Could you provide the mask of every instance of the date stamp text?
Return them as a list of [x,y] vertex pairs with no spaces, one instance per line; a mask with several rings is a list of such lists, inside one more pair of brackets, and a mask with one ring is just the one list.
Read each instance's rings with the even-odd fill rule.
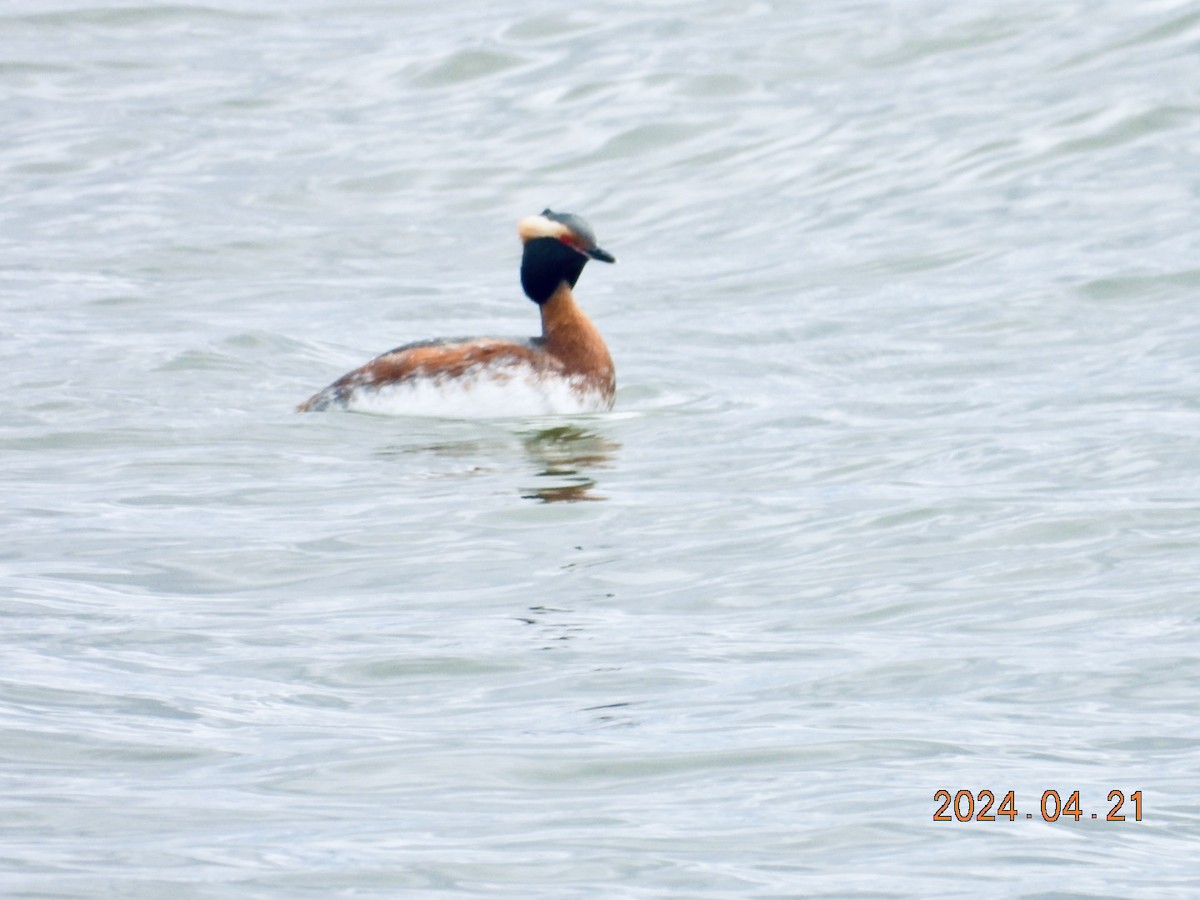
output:
[[[933,815],[934,822],[992,822],[1006,819],[1010,822],[1020,819],[1033,819],[1036,814],[1031,811],[1018,809],[1014,790],[1007,791],[997,804],[996,794],[992,790],[985,789],[974,792],[964,789],[953,792],[940,788],[934,794],[934,802],[939,804]],[[1123,791],[1114,789],[1107,794],[1107,811],[1087,812],[1082,808],[1079,790],[1070,791],[1064,800],[1059,791],[1051,789],[1043,792],[1037,813],[1044,822],[1056,822],[1063,819],[1076,821],[1085,820],[1099,820],[1102,813],[1106,822],[1125,822],[1128,817],[1137,822],[1142,822],[1142,790],[1135,790],[1127,796]]]

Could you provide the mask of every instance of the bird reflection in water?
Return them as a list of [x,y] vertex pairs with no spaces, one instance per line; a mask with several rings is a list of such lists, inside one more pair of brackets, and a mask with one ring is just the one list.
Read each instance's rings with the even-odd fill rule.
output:
[[574,425],[562,425],[556,427],[527,432],[520,435],[528,455],[539,469],[535,477],[553,479],[555,483],[529,489],[521,497],[547,503],[604,500],[604,496],[594,492],[597,483],[592,470],[607,467],[620,447],[619,443],[607,437]]

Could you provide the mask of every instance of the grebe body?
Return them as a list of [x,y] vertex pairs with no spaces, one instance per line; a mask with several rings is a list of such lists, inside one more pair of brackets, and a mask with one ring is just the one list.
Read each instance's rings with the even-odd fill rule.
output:
[[518,222],[518,232],[524,246],[520,277],[525,294],[539,306],[542,328],[540,336],[522,340],[489,337],[417,341],[397,348],[348,373],[298,407],[301,412],[341,408],[366,412],[454,417],[517,416],[602,412],[612,408],[615,392],[615,369],[600,332],[574,301],[573,289],[588,259],[614,263],[616,259],[598,246],[589,225],[577,216],[546,211]]

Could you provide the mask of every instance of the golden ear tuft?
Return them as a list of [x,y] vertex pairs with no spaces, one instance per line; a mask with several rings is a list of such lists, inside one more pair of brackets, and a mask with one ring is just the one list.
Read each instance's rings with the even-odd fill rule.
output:
[[548,237],[563,240],[569,237],[571,233],[570,229],[563,224],[552,220],[541,214],[520,219],[518,223],[518,233],[523,243],[538,238]]

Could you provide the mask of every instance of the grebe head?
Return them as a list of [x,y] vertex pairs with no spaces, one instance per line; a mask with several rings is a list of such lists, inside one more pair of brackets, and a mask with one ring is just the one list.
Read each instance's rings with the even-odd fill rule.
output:
[[556,213],[547,208],[540,215],[523,218],[518,222],[518,232],[524,245],[521,273],[522,285],[528,297],[540,304],[546,302],[564,281],[574,286],[588,259],[616,263],[616,258],[598,246],[592,229],[581,217],[567,213]]

